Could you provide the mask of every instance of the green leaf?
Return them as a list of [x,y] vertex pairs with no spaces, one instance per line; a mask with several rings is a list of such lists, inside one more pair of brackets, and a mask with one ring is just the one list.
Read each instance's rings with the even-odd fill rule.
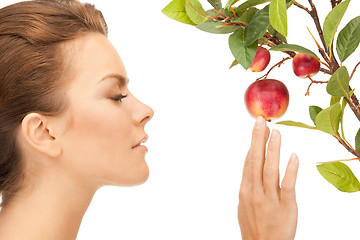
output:
[[286,1],[284,0],[271,0],[271,1],[269,9],[269,14],[270,24],[280,33],[285,36],[287,36],[287,11],[286,13],[287,8]]
[[339,124],[341,119],[341,107],[340,103],[337,103],[323,110],[317,114],[315,121],[315,123],[318,129],[322,131],[330,134],[334,136],[338,135]]
[[222,5],[221,0],[206,0],[217,10],[218,10],[222,8]]
[[321,112],[323,109],[321,107],[315,106],[310,106],[309,109],[309,113],[310,117],[314,123],[315,124],[316,124],[315,121],[316,117],[320,111]]
[[336,49],[340,60],[342,62],[346,60],[356,49],[358,46],[360,42],[360,16],[358,16],[351,20],[340,32],[337,39]]
[[335,34],[340,23],[342,18],[344,15],[350,2],[350,0],[345,0],[332,9],[329,13],[325,19],[323,26],[323,34],[326,46],[327,46],[328,50],[333,41]]
[[287,8],[291,7],[295,1],[296,0],[290,0],[285,2],[287,2]]
[[250,0],[246,1],[240,5],[236,8],[234,10],[236,14],[240,14],[241,13],[245,10],[251,7],[258,6],[256,5],[262,4],[268,2],[270,2],[270,0]]
[[332,163],[326,163],[319,165],[317,165],[317,168],[321,175],[329,182],[333,185],[339,190],[343,192],[355,192],[360,191],[360,183],[351,170],[348,166],[341,162],[336,162]]
[[336,103],[339,103],[341,99],[341,97],[339,97],[331,96],[330,105],[330,106]]
[[358,152],[360,152],[360,129],[359,129],[355,137],[355,150]]
[[[237,7],[233,10],[238,14],[251,7],[252,7],[268,2],[272,1],[270,0],[248,0],[246,1]],[[295,0],[286,0],[287,8],[288,8],[292,5]],[[229,9],[228,5],[226,5],[225,9]],[[233,2],[234,1],[230,0],[229,2]],[[235,4],[238,0],[233,3]]]
[[234,60],[229,68],[230,69],[235,66],[239,64],[236,60]]
[[[222,26],[227,23],[216,21],[212,20],[214,19],[209,18],[208,20],[197,25],[196,27],[201,30],[207,32],[217,34],[226,34],[231,33],[235,31],[240,28],[242,27],[238,26]],[[233,13],[223,8],[219,10],[226,16],[229,17],[234,18],[234,17]],[[212,16],[219,17],[219,14],[213,12],[214,8],[210,10],[206,11],[206,14]]]
[[240,0],[229,0],[226,4],[225,8],[228,9],[237,2]]
[[257,44],[256,42],[250,46],[246,46],[245,41],[246,29],[241,28],[237,30],[229,37],[229,46],[232,53],[235,58],[243,67],[243,68],[247,70],[250,66],[255,56],[257,49]]
[[342,100],[342,104],[341,107],[342,105],[341,111],[342,109],[342,115],[343,115],[345,107],[346,107],[347,103],[346,98],[343,98]]
[[253,7],[252,7],[248,9],[237,19],[236,18],[235,22],[245,23],[244,24],[248,25],[252,18],[256,13],[258,10],[257,8]]
[[316,127],[310,126],[306,124],[300,122],[290,121],[280,121],[282,122],[278,122],[275,124],[280,124],[288,126],[292,126],[304,128],[311,129],[317,129]]
[[355,90],[355,88],[350,91],[349,92],[349,96],[350,98],[353,94]]
[[338,68],[335,73],[334,72],[327,84],[326,90],[330,95],[338,97],[343,97],[348,96],[349,92],[349,76],[346,66],[341,66],[343,67]]
[[260,38],[262,38],[268,28],[270,24],[269,19],[269,5],[267,5],[267,6],[260,10],[254,15],[249,24],[248,29],[246,36],[246,46],[252,45],[255,42]]
[[199,24],[207,20],[208,18],[203,15],[206,15],[205,11],[202,6],[198,0],[186,0],[186,6],[185,4],[186,10],[186,11],[189,17],[195,24]]
[[314,57],[314,58],[319,59],[319,57],[314,53],[310,50],[301,46],[293,44],[279,44],[281,45],[277,45],[269,49],[269,50],[276,51],[292,51],[304,53]]
[[231,33],[235,31],[240,28],[242,27],[238,26],[231,26],[219,27],[225,24],[222,22],[218,22],[211,19],[208,19],[208,20],[197,25],[196,27],[201,30],[207,32],[217,34],[226,34]]
[[170,18],[183,23],[192,25],[196,25],[189,17],[186,11],[186,9],[185,4],[186,6],[186,0],[174,0],[168,4],[163,10],[162,8],[162,13],[163,13]]

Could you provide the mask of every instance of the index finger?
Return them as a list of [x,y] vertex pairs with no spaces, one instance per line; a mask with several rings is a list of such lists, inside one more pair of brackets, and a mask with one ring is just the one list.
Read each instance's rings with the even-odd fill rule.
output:
[[265,156],[266,143],[269,135],[269,130],[264,119],[262,117],[258,117],[255,123],[252,135],[251,145],[245,160],[243,172],[242,186],[251,183],[251,187],[252,186],[262,187],[262,174]]

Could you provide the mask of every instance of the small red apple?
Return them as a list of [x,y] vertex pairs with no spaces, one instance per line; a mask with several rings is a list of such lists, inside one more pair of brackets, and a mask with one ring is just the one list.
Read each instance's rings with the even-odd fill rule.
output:
[[302,53],[297,53],[293,59],[292,66],[293,64],[293,70],[296,76],[304,78],[310,76],[310,77],[318,73],[320,69],[320,61],[317,59],[309,55]]
[[248,110],[250,114],[254,117],[261,116],[268,121],[281,117],[286,111],[289,103],[289,93],[287,87],[280,81],[272,79],[266,79],[262,80],[258,80],[251,84],[248,88],[245,93],[245,103]]
[[252,63],[249,68],[251,70],[254,72],[260,72],[264,70],[266,68],[270,61],[270,53],[266,48],[259,46],[258,45],[257,51],[255,55],[255,57]]

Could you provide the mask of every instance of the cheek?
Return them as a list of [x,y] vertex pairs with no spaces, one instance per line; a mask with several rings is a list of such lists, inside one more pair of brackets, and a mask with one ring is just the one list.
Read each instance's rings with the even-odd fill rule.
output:
[[73,118],[73,123],[69,132],[67,143],[67,156],[71,163],[71,167],[75,174],[80,175],[87,179],[100,181],[104,184],[119,185],[135,185],[143,182],[147,179],[149,172],[147,165],[143,158],[132,150],[134,129],[131,118],[131,114],[123,109],[114,105],[108,104],[98,104],[97,108],[95,104],[90,108],[79,108]]

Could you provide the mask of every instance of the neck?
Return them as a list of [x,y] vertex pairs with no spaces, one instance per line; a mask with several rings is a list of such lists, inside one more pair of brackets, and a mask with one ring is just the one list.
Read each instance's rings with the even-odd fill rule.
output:
[[63,174],[57,174],[51,173],[46,178],[40,179],[30,190],[30,187],[22,189],[0,212],[0,239],[48,239],[65,240],[76,239],[77,234],[83,217],[91,201],[96,189],[87,187],[80,181],[76,181]]

